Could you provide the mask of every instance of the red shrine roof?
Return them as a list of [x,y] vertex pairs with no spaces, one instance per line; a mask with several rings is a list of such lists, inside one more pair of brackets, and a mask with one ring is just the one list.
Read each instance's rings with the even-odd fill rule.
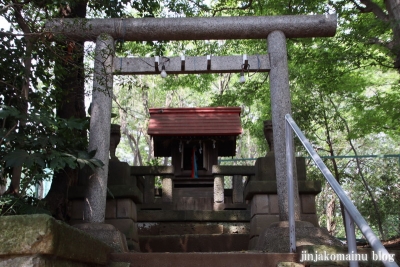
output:
[[242,133],[241,121],[240,119],[241,107],[206,107],[204,108],[153,108],[149,109],[150,115],[150,120],[148,130],[148,134],[152,136],[210,136],[223,135],[236,136]]

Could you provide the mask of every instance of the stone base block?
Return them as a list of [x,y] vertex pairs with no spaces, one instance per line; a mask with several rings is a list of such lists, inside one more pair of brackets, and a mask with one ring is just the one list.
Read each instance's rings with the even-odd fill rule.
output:
[[[127,198],[123,198],[121,199],[108,199],[106,203],[105,219],[130,219],[136,222],[137,220],[137,210],[136,205],[131,199]],[[70,201],[70,212],[72,220],[83,220],[83,213],[84,205],[83,200],[74,199]]]
[[256,196],[255,194],[251,200],[251,215],[252,217],[257,214],[268,214],[270,213],[269,208],[269,202],[268,195],[264,194],[257,194]]
[[318,218],[316,214],[301,214],[301,219],[302,221],[306,221],[312,223],[315,227],[319,227]]
[[88,267],[92,265],[84,263],[76,262],[63,259],[57,259],[57,258],[40,255],[32,255],[30,256],[20,256],[9,258],[0,258],[0,267],[8,267],[12,266],[25,267],[43,267],[52,266],[73,267]]
[[[256,250],[264,251],[270,253],[278,253],[287,252],[289,248],[289,225],[287,221],[283,221],[276,223],[274,223],[264,230],[260,235]],[[311,223],[302,221],[296,221],[296,246],[311,245],[343,246],[341,242],[335,238],[329,235],[326,229],[317,227],[314,227]]]
[[133,240],[137,242],[139,241],[138,234],[137,224],[130,219],[114,219],[110,220],[105,220],[105,223],[112,225],[126,236],[127,240]]
[[255,250],[256,246],[257,246],[259,237],[257,236],[255,236],[251,238],[249,242],[249,245],[248,250]]
[[121,219],[131,219],[135,222],[137,222],[137,211],[136,204],[130,199],[117,199],[116,202],[116,218]]
[[[112,252],[112,248],[102,242],[83,232],[62,222],[58,221],[47,215],[21,215],[0,217],[2,240],[0,243],[0,258],[10,263],[2,266],[26,266],[22,264],[17,264],[18,261],[27,262],[28,267],[30,263],[39,262],[50,262],[47,258],[43,258],[42,255],[47,255],[52,258],[67,262],[71,261],[77,264],[72,266],[80,266],[79,262],[94,264],[106,264],[108,260],[108,255]],[[34,266],[64,266],[56,264],[54,265],[31,265]],[[16,259],[17,256],[22,259]]]
[[128,240],[127,243],[129,251],[141,252],[140,249],[140,247],[139,242],[134,241],[132,240]]
[[250,226],[250,237],[259,236],[265,228],[269,227],[271,224],[279,221],[279,216],[277,215],[256,215],[251,219]]
[[83,223],[74,225],[75,228],[79,229],[100,240],[114,249],[114,252],[128,252],[128,249],[125,236],[112,225],[108,224],[94,223]]

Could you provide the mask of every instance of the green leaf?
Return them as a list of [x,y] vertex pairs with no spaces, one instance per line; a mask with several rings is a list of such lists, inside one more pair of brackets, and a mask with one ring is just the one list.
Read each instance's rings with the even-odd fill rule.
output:
[[4,156],[4,159],[6,163],[6,167],[14,167],[23,166],[24,163],[29,159],[29,155],[27,151],[21,149],[17,149]]

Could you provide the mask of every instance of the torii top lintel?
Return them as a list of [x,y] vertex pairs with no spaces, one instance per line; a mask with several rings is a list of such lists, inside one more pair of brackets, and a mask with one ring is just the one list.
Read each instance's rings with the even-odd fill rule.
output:
[[229,17],[208,17],[180,18],[133,18],[121,19],[117,18],[105,19],[57,19],[51,20],[46,23],[46,29],[55,35],[60,35],[76,41],[94,41],[100,34],[108,34],[115,39],[120,39],[126,41],[199,40],[249,39],[266,39],[269,34],[274,31],[282,31],[287,38],[330,37],[335,35],[337,24],[337,17],[335,13],[328,15],[294,15],[272,16],[251,16]]

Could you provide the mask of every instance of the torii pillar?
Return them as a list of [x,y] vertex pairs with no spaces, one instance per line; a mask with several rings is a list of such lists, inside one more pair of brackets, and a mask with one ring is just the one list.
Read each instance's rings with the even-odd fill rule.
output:
[[[184,18],[98,19],[56,19],[46,23],[46,28],[55,35],[77,41],[95,41],[100,36],[106,36],[110,46],[113,38],[128,41],[195,40],[253,39],[268,39],[268,50],[270,58],[270,85],[271,93],[273,133],[275,145],[274,149],[280,214],[280,220],[288,220],[288,193],[286,177],[285,114],[291,114],[286,43],[286,38],[330,37],[335,35],[337,22],[336,14],[331,15],[315,15],[240,17]],[[111,104],[112,93],[98,91],[104,94],[102,101],[108,105],[99,106],[99,115],[91,114],[91,125],[102,125],[99,132],[91,127],[90,136],[90,148],[97,148],[96,158],[102,160],[105,165],[97,169],[88,189],[86,212],[88,222],[103,222],[105,210],[105,193],[107,181],[108,165],[108,158],[109,148],[108,136],[111,112]],[[299,199],[296,175],[294,175],[295,183],[294,187],[295,201],[297,205],[295,209],[296,219],[300,220]],[[96,53],[96,61],[108,60],[114,56],[113,51],[102,48],[102,56]],[[94,87],[98,86],[97,82],[104,78],[95,76]],[[102,66],[95,63],[95,73],[101,73],[98,68]],[[107,79],[107,88],[112,88],[112,81]],[[296,174],[296,165],[294,166],[293,174]],[[239,68],[231,71],[240,72]],[[107,78],[110,73],[106,71]],[[97,192],[101,193],[96,198]],[[103,52],[108,51],[108,55]]]

